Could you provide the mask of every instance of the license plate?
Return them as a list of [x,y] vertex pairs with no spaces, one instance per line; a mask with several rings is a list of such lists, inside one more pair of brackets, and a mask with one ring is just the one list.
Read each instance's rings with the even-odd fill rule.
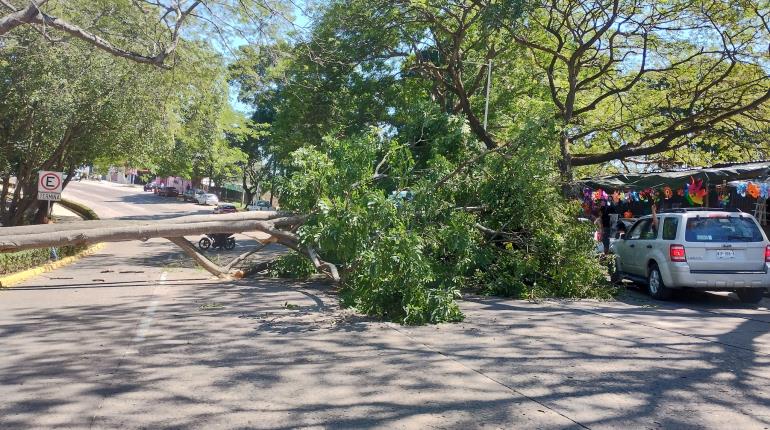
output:
[[722,259],[731,259],[735,257],[734,251],[732,250],[717,250],[716,253],[717,258]]

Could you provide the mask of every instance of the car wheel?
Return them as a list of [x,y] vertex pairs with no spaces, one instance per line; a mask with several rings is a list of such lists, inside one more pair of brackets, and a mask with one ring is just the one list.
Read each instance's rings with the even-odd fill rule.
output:
[[235,247],[235,239],[231,237],[227,239],[225,245],[225,249],[230,250],[234,249]]
[[648,276],[648,290],[651,297],[658,300],[669,300],[673,294],[673,290],[665,286],[659,269],[657,265],[653,263]]
[[202,237],[198,243],[198,245],[201,250],[205,250],[209,248],[211,245],[212,244],[210,239],[206,237],[203,238]]
[[741,302],[754,304],[759,303],[762,299],[764,295],[765,290],[761,288],[743,288],[735,290],[737,294]]

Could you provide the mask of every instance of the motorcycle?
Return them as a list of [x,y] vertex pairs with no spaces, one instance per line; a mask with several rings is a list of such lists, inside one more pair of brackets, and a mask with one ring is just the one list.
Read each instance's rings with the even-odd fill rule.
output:
[[232,233],[213,233],[211,234],[206,234],[199,240],[198,245],[199,249],[206,250],[210,248],[215,249],[223,249],[230,250],[234,249],[236,243]]

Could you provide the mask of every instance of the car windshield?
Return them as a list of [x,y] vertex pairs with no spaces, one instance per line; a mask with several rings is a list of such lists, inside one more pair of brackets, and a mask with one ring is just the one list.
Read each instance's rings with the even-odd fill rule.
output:
[[732,216],[721,216],[717,217],[697,217],[688,219],[686,225],[685,240],[689,242],[759,242],[763,241],[762,235],[757,225],[751,218]]

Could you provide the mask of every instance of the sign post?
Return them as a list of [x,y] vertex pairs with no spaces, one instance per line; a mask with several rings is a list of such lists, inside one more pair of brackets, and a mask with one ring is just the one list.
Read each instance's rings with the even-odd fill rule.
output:
[[62,184],[63,184],[61,172],[44,171],[39,171],[38,188],[38,200],[43,200],[47,201],[47,208],[46,217],[50,216],[50,201],[61,201]]

